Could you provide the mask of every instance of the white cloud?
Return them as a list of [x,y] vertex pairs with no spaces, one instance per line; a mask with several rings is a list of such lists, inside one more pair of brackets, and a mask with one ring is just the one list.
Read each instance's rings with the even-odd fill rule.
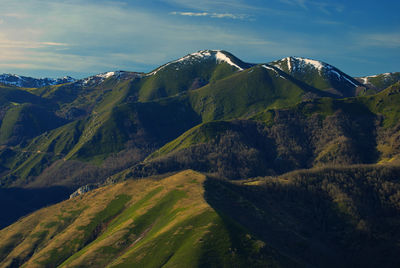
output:
[[230,19],[244,19],[248,17],[247,15],[242,14],[222,13],[218,13],[198,12],[178,12],[174,11],[176,12],[172,12],[169,14],[176,15],[186,16],[197,17],[207,17],[223,19],[225,18]]

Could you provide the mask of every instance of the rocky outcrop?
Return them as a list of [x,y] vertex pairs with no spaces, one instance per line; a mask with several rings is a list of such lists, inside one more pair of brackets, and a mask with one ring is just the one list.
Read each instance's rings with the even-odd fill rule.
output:
[[90,191],[98,188],[100,186],[97,184],[87,184],[89,185],[85,185],[79,188],[74,192],[70,195],[70,199],[83,194]]

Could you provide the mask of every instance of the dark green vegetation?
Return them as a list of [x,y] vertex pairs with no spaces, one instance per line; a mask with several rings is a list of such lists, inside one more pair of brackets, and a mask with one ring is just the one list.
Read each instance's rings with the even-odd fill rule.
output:
[[[189,266],[212,267],[292,267],[296,265],[310,267],[397,266],[396,253],[399,249],[398,213],[400,146],[400,85],[398,73],[355,79],[328,64],[301,58],[288,58],[268,64],[246,64],[225,51],[201,51],[164,65],[147,74],[128,72],[107,73],[70,83],[31,89],[0,86],[0,186],[4,194],[1,199],[8,204],[1,211],[1,227],[8,225],[31,211],[63,199],[80,186],[91,184],[106,186],[87,194],[39,211],[0,231],[0,260],[3,266],[110,266],[131,267],[132,263],[145,267],[181,267]],[[166,180],[154,181],[147,177],[159,178],[189,169],[204,173],[211,178],[205,181],[202,175],[192,172],[181,173]]]
[[260,178],[236,184],[214,180],[205,181],[206,199],[212,207],[230,216],[249,230],[253,230],[258,237],[269,245],[306,266],[325,267],[398,267],[400,263],[398,258],[400,235],[399,229],[400,211],[400,168],[391,166],[357,165],[349,167],[322,168],[296,171],[277,177]]

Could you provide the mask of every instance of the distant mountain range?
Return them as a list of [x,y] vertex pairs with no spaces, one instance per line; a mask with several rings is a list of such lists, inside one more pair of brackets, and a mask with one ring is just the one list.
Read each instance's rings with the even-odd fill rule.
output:
[[[175,266],[186,261],[194,266],[215,267],[265,267],[269,265],[280,267],[308,266],[315,267],[397,267],[400,241],[399,222],[400,186],[399,175],[400,152],[400,72],[364,77],[351,77],[328,63],[300,57],[289,57],[268,63],[250,64],[223,50],[203,50],[167,63],[147,73],[120,71],[104,73],[78,80],[68,77],[60,79],[38,79],[9,75],[0,76],[0,202],[9,204],[0,211],[0,226],[12,225],[0,231],[0,266],[100,266],[137,265],[143,267]],[[78,188],[72,199],[36,212],[14,223],[20,217],[42,207],[65,199]]]
[[27,88],[36,88],[53,85],[63,84],[72,82],[77,81],[73,78],[68,76],[61,78],[54,79],[50,78],[35,78],[23,76],[21,76],[14,74],[1,74],[0,77],[0,83],[5,84],[3,85],[8,85]]

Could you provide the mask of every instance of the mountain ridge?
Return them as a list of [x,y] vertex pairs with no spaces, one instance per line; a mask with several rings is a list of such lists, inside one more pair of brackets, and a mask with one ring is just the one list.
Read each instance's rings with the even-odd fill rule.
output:
[[[0,74],[0,83],[17,87],[34,88],[71,83],[80,83],[86,85],[89,83],[97,84],[112,76],[120,76],[126,73],[135,73],[139,76],[150,76],[155,74],[159,71],[168,66],[178,63],[189,64],[194,61],[206,60],[210,59],[214,60],[218,63],[224,62],[234,67],[239,71],[242,71],[258,64],[244,62],[227,51],[221,50],[204,49],[187,55],[162,65],[154,70],[146,73],[123,71],[114,71],[104,72],[81,79],[77,79],[67,76],[60,78],[37,78],[22,76],[15,74]],[[398,81],[399,72],[385,73],[360,77],[353,77],[342,72],[336,67],[322,61],[304,57],[294,56],[289,56],[284,58],[272,61],[267,64],[290,74],[297,71],[303,71],[304,67],[308,68],[310,65],[321,73],[329,71],[339,79],[345,80],[355,87],[359,86],[376,85],[376,83],[370,82],[375,78],[382,77],[386,80]],[[378,89],[382,90],[382,86]]]

